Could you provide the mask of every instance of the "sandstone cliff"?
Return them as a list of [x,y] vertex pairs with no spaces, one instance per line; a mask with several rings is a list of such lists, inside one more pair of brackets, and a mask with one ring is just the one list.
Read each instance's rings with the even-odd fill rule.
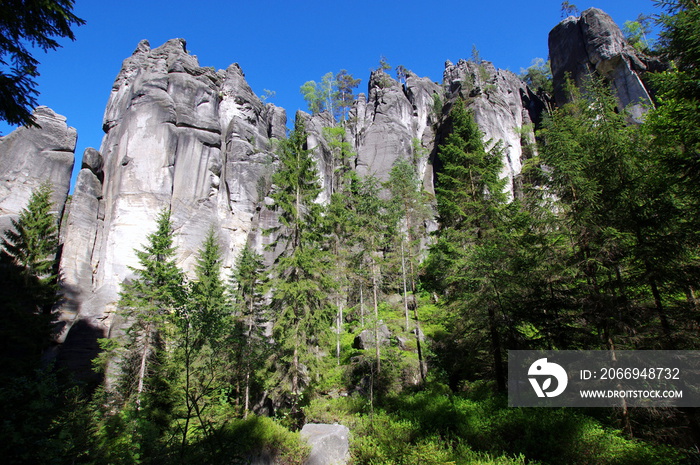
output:
[[643,74],[652,66],[653,60],[640,54],[626,42],[621,31],[609,15],[596,8],[591,8],[582,12],[580,17],[569,17],[556,26],[549,34],[549,45],[551,64],[554,81],[554,96],[557,104],[562,105],[566,100],[565,84],[568,75],[578,87],[582,85],[586,78],[592,73],[604,78],[612,85],[622,108],[628,108],[633,118],[638,120],[653,101],[642,79]]
[[74,152],[77,140],[77,133],[75,129],[66,125],[66,118],[45,107],[38,107],[33,113],[39,127],[22,127],[5,136],[0,138],[0,234],[11,226],[11,219],[16,218],[19,212],[26,207],[32,192],[45,182],[49,182],[53,187],[53,197],[54,209],[59,218],[64,209],[70,185],[70,181],[74,160]]
[[[61,357],[72,361],[93,347],[96,335],[107,335],[114,328],[113,316],[121,283],[132,275],[131,267],[138,265],[134,250],[146,242],[146,236],[155,229],[155,215],[164,208],[171,208],[179,250],[178,263],[191,272],[198,249],[210,227],[218,233],[224,256],[224,266],[229,269],[252,231],[274,224],[274,215],[258,207],[265,194],[265,180],[273,168],[272,138],[284,137],[286,120],[284,110],[261,103],[246,83],[240,68],[235,64],[223,71],[200,67],[196,58],[186,53],[184,40],[176,39],[152,50],[146,41],[140,43],[132,56],[126,59],[112,89],[103,122],[105,134],[100,151],[88,149],[75,188],[74,200],[67,214],[66,235],[61,270],[64,298],[58,313],[64,324],[57,341],[64,342]],[[252,240],[260,251],[266,239],[257,234]]]

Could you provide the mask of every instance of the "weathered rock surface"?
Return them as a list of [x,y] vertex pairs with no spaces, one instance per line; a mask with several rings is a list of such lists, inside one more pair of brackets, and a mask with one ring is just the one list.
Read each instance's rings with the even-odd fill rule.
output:
[[419,78],[409,71],[405,84],[399,83],[383,71],[379,70],[372,72],[368,85],[368,95],[360,94],[350,114],[350,119],[356,122],[348,128],[356,153],[355,169],[360,176],[374,175],[381,181],[385,181],[394,163],[401,158],[409,160],[417,159],[419,175],[423,178],[424,187],[431,193],[433,188],[433,171],[428,156],[433,148],[434,136],[433,125],[436,121],[432,105],[436,98],[442,98],[442,87],[426,78]]
[[[353,348],[364,350],[375,347],[375,333],[374,329],[365,329],[356,336],[353,342]],[[391,337],[391,332],[385,324],[380,324],[378,328],[378,339],[380,345],[389,345]]]
[[642,58],[627,42],[619,28],[607,14],[596,8],[591,8],[582,12],[580,17],[569,17],[556,26],[549,34],[549,51],[554,82],[554,96],[558,106],[566,102],[565,83],[568,74],[576,85],[581,86],[592,72],[604,78],[612,85],[622,108],[628,108],[633,118],[638,120],[645,111],[645,107],[651,104],[652,100],[640,76],[649,68]]
[[34,116],[40,127],[21,127],[6,136],[0,138],[0,233],[11,226],[11,219],[16,218],[19,212],[26,207],[32,192],[45,182],[50,182],[53,186],[53,204],[59,220],[64,208],[70,185],[71,174],[74,162],[74,152],[77,140],[77,133],[75,129],[66,125],[66,118],[55,113],[48,107],[37,107],[34,112]]
[[498,70],[489,62],[476,63],[472,61],[461,60],[455,65],[447,61],[443,78],[446,90],[444,113],[448,114],[457,98],[462,98],[473,112],[475,120],[484,135],[488,150],[499,144],[502,154],[504,167],[501,176],[507,179],[506,189],[510,194],[514,193],[517,175],[520,173],[524,159],[534,143],[534,125],[538,121],[543,110],[543,102],[511,71]]
[[336,424],[332,425],[328,424],[305,424],[300,433],[311,447],[311,452],[304,465],[341,465],[347,463],[349,456],[349,429],[345,426]]
[[[140,248],[154,229],[157,213],[166,208],[171,209],[178,249],[177,261],[185,271],[191,271],[203,240],[211,227],[218,233],[225,269],[232,266],[239,252],[249,239],[261,252],[263,243],[270,240],[255,231],[275,224],[276,215],[259,208],[269,188],[266,178],[273,168],[274,160],[270,140],[285,135],[286,116],[283,109],[263,104],[246,83],[240,67],[235,64],[223,71],[200,67],[196,58],[186,52],[184,39],[174,39],[153,50],[145,40],[140,43],[132,56],[126,59],[114,83],[103,121],[105,134],[100,151],[88,150],[75,189],[75,198],[68,215],[68,233],[61,268],[64,298],[58,314],[64,325],[58,341],[65,341],[65,351],[86,352],[90,343],[72,332],[87,327],[87,333],[104,335],[121,330],[111,327],[121,284],[133,274],[131,267],[139,265],[133,248]],[[77,347],[69,347],[70,340],[76,341]]]

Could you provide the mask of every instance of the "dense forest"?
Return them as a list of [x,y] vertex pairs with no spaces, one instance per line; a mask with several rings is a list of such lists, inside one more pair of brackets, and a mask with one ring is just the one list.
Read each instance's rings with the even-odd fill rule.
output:
[[[649,109],[641,124],[634,124],[606,83],[594,76],[582,87],[568,86],[568,103],[550,110],[539,124],[512,194],[506,192],[500,141],[485,141],[469,108],[469,96],[443,107],[436,101],[436,113],[450,130],[437,148],[435,194],[424,191],[413,152],[393,164],[388,180],[358,176],[349,165],[353,149],[345,139],[346,110],[357,82],[350,75],[328,76],[336,85],[308,82],[302,89],[312,112],[332,112],[337,125],[324,129],[323,136],[335,155],[330,202],[317,202],[321,186],[302,117],[278,146],[276,169],[269,180],[271,202],[264,206],[278,214],[279,226],[266,231],[279,254],[270,268],[251,246],[243,249],[231,274],[222,270],[219,239],[213,228],[200,248],[193,274],[187,275],[176,263],[175,236],[169,210],[160,211],[156,230],[135,250],[140,264],[122,288],[117,312],[125,331],[100,340],[101,354],[93,361],[96,382],[79,383],[47,362],[58,277],[51,259],[58,246],[57,224],[50,212],[51,186],[40,188],[2,241],[1,283],[5,316],[1,329],[0,450],[7,463],[161,464],[166,463],[251,463],[266,455],[284,464],[303,463],[308,451],[297,431],[306,423],[340,423],[350,428],[350,464],[699,464],[700,416],[696,408],[513,408],[507,406],[507,354],[511,349],[697,349],[700,326],[700,220],[695,219],[700,208],[700,4],[695,0],[660,1],[658,43],[648,44],[641,23],[628,24],[628,38],[641,52],[659,57],[669,66],[650,77],[657,107]],[[541,63],[523,76],[531,86],[550,89],[546,69]]]

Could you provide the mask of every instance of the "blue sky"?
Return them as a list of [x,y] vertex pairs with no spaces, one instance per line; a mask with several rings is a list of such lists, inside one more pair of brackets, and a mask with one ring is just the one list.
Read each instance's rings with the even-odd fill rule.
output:
[[[324,73],[346,69],[362,81],[357,91],[365,92],[370,70],[376,67],[382,54],[392,66],[402,65],[419,75],[441,82],[445,61],[470,57],[475,45],[482,58],[517,73],[536,57],[547,58],[547,34],[561,19],[561,0],[518,1],[508,0],[445,0],[428,7],[428,1],[358,0],[353,2],[260,0],[248,1],[121,0],[117,3],[94,0],[76,0],[74,12],[88,23],[75,29],[76,41],[61,41],[63,48],[46,53],[37,52],[36,57],[40,60],[39,103],[67,117],[69,125],[78,129],[78,161],[86,147],[99,147],[102,139],[101,121],[112,84],[124,59],[131,55],[140,40],[148,39],[153,49],[171,38],[185,38],[189,52],[198,56],[200,65],[222,69],[235,62],[240,64],[252,89],[261,96],[266,88],[277,94],[269,101],[285,108],[290,119],[298,109],[307,109],[298,89],[307,80],[319,80]],[[599,0],[594,2],[573,0],[580,11],[594,6],[604,10],[619,24],[635,19],[639,13],[651,14],[660,13],[650,0]],[[0,123],[0,133],[7,134],[13,129]]]

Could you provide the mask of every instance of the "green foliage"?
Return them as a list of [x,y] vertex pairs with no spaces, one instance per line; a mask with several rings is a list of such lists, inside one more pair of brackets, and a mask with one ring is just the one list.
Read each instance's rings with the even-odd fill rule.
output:
[[273,177],[273,182],[279,188],[270,195],[275,202],[271,207],[279,212],[279,220],[285,229],[278,229],[278,239],[286,242],[285,252],[278,258],[273,271],[274,277],[270,284],[272,290],[271,305],[274,321],[273,335],[276,342],[275,353],[271,360],[272,371],[268,380],[270,388],[290,406],[292,414],[296,415],[303,391],[311,384],[313,371],[318,365],[317,348],[325,346],[324,334],[328,332],[333,312],[327,298],[334,285],[331,274],[332,258],[327,252],[319,248],[322,238],[321,206],[314,201],[321,190],[315,166],[306,145],[307,135],[302,121],[297,118],[294,130],[282,146],[280,157],[280,167]]
[[652,32],[651,25],[652,17],[647,15],[640,14],[635,21],[625,21],[622,30],[626,40],[639,52],[644,53],[649,53],[653,45],[648,38],[648,35]]
[[379,65],[377,69],[378,70],[387,71],[391,69],[392,67],[388,62],[386,57],[383,55],[380,56]]
[[0,329],[0,357],[5,375],[9,377],[22,375],[30,376],[37,367],[41,353],[49,344],[52,318],[50,311],[57,299],[57,276],[55,270],[55,260],[58,249],[57,219],[53,213],[51,200],[52,186],[46,183],[33,192],[26,207],[21,211],[18,218],[12,220],[12,227],[5,232],[0,247],[0,291],[2,295],[2,302],[0,306],[4,312],[5,322]]
[[121,347],[117,352],[121,383],[120,394],[128,401],[133,401],[139,411],[145,392],[152,398],[148,402],[158,403],[160,399],[167,399],[167,375],[161,370],[166,368],[165,334],[172,315],[181,312],[186,300],[185,288],[183,284],[184,276],[177,266],[174,258],[176,250],[173,244],[173,233],[169,210],[162,210],[157,218],[156,231],[147,236],[147,244],[143,246],[143,250],[135,250],[141,267],[133,268],[134,278],[123,285],[118,307],[120,316],[126,321],[128,326]]
[[695,203],[700,196],[699,184],[700,124],[700,89],[698,85],[700,78],[700,46],[700,7],[697,2],[682,0],[656,2],[666,11],[659,18],[662,29],[659,39],[660,54],[673,65],[670,70],[654,75],[653,79],[657,90],[657,109],[651,112],[648,118],[648,125],[654,135],[655,149],[662,153],[662,161],[666,169],[679,175],[678,180],[685,193]]
[[37,94],[35,78],[39,76],[37,68],[39,62],[32,54],[34,48],[46,51],[58,49],[60,45],[57,39],[63,38],[76,39],[70,27],[83,25],[85,21],[72,14],[74,4],[73,0],[43,0],[15,1],[4,3],[5,12],[0,19],[0,64],[3,68],[0,72],[0,119],[6,121],[10,124],[36,125],[31,113],[37,103],[35,98]]
[[48,182],[41,185],[37,190],[32,193],[27,206],[20,212],[18,220],[12,219],[12,228],[5,231],[1,246],[4,258],[17,268],[23,277],[27,290],[35,294],[37,302],[44,305],[50,305],[55,299],[55,293],[57,289],[54,283],[56,279],[55,266],[55,257],[58,247],[58,231],[56,215],[52,213],[53,205],[52,200],[53,186]]
[[304,97],[312,114],[317,114],[327,110],[333,116],[335,120],[344,121],[347,117],[349,108],[351,107],[355,97],[353,91],[359,84],[361,80],[353,78],[354,77],[343,68],[335,75],[331,72],[324,75],[320,83],[313,81],[308,81],[301,86],[300,91]]
[[532,62],[531,66],[526,69],[521,69],[519,77],[522,80],[531,88],[536,91],[543,91],[551,95],[553,91],[553,85],[551,69],[549,60],[546,61],[541,58],[535,58]]
[[579,11],[577,7],[573,4],[568,1],[564,1],[561,5],[561,17],[564,18],[574,15],[574,16],[579,14]]
[[260,96],[260,100],[265,103],[276,96],[276,91],[272,91],[268,89],[263,89],[264,94]]

